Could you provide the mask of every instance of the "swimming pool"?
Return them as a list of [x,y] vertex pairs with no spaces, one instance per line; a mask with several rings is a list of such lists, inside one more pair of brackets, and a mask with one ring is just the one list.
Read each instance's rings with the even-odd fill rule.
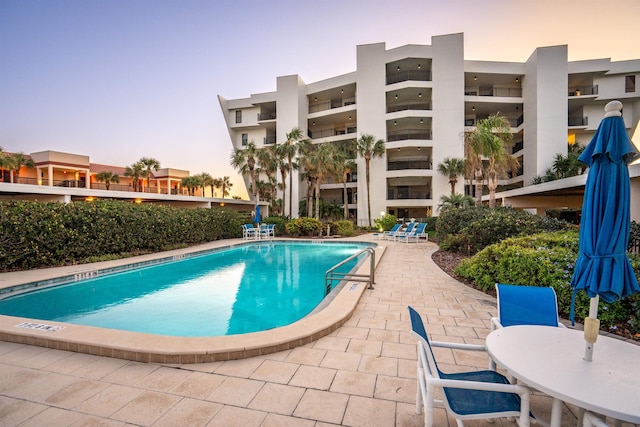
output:
[[[326,242],[321,243],[274,241],[248,244],[137,269],[22,294],[0,300],[0,314],[36,319],[171,336],[198,337],[242,334],[267,330],[290,324],[308,315],[325,297],[324,274],[329,268],[362,249],[372,245],[366,243]],[[356,265],[354,261],[343,266],[346,272]]]

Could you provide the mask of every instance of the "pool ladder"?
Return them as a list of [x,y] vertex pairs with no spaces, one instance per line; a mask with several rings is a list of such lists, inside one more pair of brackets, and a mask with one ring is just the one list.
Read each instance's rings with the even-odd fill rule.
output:
[[[375,250],[370,247],[361,250],[334,266],[325,273],[325,296],[331,292],[332,286],[334,280],[347,280],[361,282],[368,282],[369,284],[368,289],[374,289],[372,284],[375,284]],[[369,274],[342,273],[334,271],[338,268],[353,259],[358,257],[364,253],[367,253],[370,259],[370,270]]]

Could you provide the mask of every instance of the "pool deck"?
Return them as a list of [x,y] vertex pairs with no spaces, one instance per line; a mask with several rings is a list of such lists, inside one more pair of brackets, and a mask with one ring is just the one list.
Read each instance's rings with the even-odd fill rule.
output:
[[[416,341],[408,333],[410,326],[407,305],[412,305],[424,316],[427,330],[434,340],[483,344],[490,330],[490,319],[496,312],[495,298],[470,288],[449,277],[432,262],[431,255],[438,247],[432,243],[404,243],[383,241],[384,254],[378,261],[374,290],[363,289],[351,315],[343,324],[324,336],[299,346],[243,359],[190,364],[129,360],[0,340],[0,426],[118,426],[133,425],[156,426],[305,426],[326,427],[334,425],[355,426],[422,426],[423,418],[415,413],[416,373]],[[488,358],[483,355],[470,357],[458,352],[442,351],[437,354],[443,370],[454,371],[488,366]],[[40,280],[51,271],[37,270],[29,272],[0,274],[0,285]],[[552,399],[535,392],[532,399],[532,411],[548,420]],[[563,427],[576,426],[576,408],[564,404]],[[455,426],[455,422],[441,409],[436,409],[436,426]],[[514,422],[498,420],[491,424],[485,421],[467,422],[467,426],[515,426]],[[86,266],[64,267],[70,271],[90,269]],[[357,239],[373,241],[372,235]]]

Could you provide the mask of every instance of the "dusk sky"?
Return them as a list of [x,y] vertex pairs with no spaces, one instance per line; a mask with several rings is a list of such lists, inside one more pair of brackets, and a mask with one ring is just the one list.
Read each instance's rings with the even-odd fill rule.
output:
[[640,0],[395,0],[200,1],[196,0],[0,0],[0,145],[5,151],[28,153],[50,150],[89,155],[91,162],[126,167],[142,157],[154,157],[162,166],[187,170],[192,174],[207,172],[215,177],[230,176],[235,186],[231,194],[247,195],[235,170],[228,165],[232,149],[217,97],[240,98],[256,93],[275,91],[276,76],[298,74],[307,84],[355,70],[356,45],[385,42],[387,49],[407,44],[431,44],[431,36],[463,32],[466,60],[525,61],[536,47],[568,44],[569,60],[609,58],[613,60],[640,59],[638,28]]

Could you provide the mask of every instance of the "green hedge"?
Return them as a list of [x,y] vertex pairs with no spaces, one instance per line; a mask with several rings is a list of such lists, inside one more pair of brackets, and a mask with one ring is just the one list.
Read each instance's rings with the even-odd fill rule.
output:
[[[557,294],[559,310],[564,317],[569,316],[572,291],[570,283],[578,253],[579,240],[577,231],[544,233],[527,236],[507,239],[487,247],[472,257],[462,262],[455,271],[460,276],[474,281],[477,287],[484,291],[493,292],[495,283],[502,283],[535,286],[553,287]],[[640,333],[640,295],[636,295],[611,304],[600,301],[599,316],[603,327],[612,329],[622,324],[633,333]],[[585,292],[578,292],[576,299],[575,319],[581,321],[589,314],[589,299]],[[640,279],[640,257],[634,256],[630,258],[636,274]]]
[[217,240],[242,236],[241,225],[245,219],[245,214],[220,208],[208,209],[184,209],[151,204],[139,204],[117,201],[74,202],[68,204],[13,201],[0,203],[0,271],[22,270],[73,264],[91,261],[105,257],[114,257],[159,251]]
[[436,225],[436,236],[440,244],[440,249],[457,252],[475,253],[489,245],[510,237],[545,232],[574,229],[574,226],[564,221],[531,214],[524,211],[506,207],[500,207],[492,209],[482,206],[478,207],[474,207],[445,209],[438,218]]

